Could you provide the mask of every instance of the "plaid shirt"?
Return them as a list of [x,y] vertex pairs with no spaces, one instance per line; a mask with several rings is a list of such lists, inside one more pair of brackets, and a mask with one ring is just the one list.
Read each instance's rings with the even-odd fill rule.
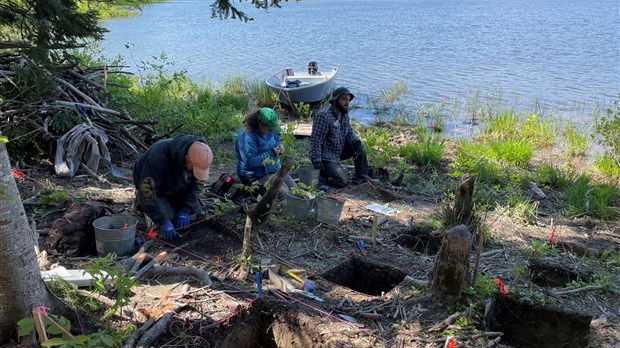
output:
[[339,162],[341,153],[346,143],[357,140],[357,136],[353,132],[350,122],[350,118],[348,114],[343,114],[339,120],[334,106],[330,106],[322,110],[314,117],[310,142],[310,158],[313,162],[318,159],[325,161]]

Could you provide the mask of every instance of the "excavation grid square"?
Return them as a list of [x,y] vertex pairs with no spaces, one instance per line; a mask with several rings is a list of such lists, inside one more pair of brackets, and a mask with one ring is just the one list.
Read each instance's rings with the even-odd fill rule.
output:
[[399,269],[389,265],[376,263],[364,260],[356,257],[352,257],[346,261],[322,274],[323,278],[331,282],[368,295],[378,296],[391,290],[397,285],[404,280],[406,273]]

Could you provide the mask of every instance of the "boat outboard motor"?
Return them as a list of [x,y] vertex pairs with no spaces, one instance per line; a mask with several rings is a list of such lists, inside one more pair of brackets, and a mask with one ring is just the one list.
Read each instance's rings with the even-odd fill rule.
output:
[[318,65],[316,61],[310,61],[308,64],[308,74],[311,75],[317,75],[318,71]]

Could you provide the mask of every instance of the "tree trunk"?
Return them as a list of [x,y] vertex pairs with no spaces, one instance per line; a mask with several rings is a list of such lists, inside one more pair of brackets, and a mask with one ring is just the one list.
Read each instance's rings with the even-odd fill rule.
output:
[[293,156],[288,156],[284,161],[280,169],[278,176],[261,200],[256,206],[255,209],[248,214],[252,220],[257,225],[259,225],[267,220],[277,202],[279,192],[285,177],[291,169],[294,161]]
[[449,210],[447,215],[448,219],[447,224],[448,227],[463,224],[471,228],[474,220],[474,210],[473,201],[475,185],[474,184],[474,178],[470,177],[465,177],[456,190],[454,206]]
[[467,279],[469,262],[469,254],[471,246],[472,238],[471,234],[465,225],[459,225],[448,230],[444,235],[441,247],[438,253],[432,270],[429,275],[430,279],[430,293],[450,303],[458,302],[461,298],[462,292],[467,283]]
[[32,316],[32,309],[44,305],[54,309],[56,302],[49,293],[41,277],[38,262],[34,250],[34,244],[19,192],[12,174],[12,170],[5,144],[0,140],[0,346],[16,337],[18,320]]

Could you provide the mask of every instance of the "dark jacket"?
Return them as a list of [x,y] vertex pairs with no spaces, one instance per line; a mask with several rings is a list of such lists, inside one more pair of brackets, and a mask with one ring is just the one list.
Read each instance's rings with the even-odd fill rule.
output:
[[188,134],[170,139],[163,139],[151,146],[142,157],[135,161],[133,172],[134,184],[138,192],[143,211],[147,215],[155,222],[161,225],[167,220],[164,212],[155,201],[165,199],[171,202],[172,206],[180,210],[191,211],[191,207],[198,205],[197,187],[196,180],[192,172],[187,170],[185,166],[185,157],[191,144],[196,141],[205,142],[200,138]]
[[[278,172],[281,166],[280,159],[273,151],[274,148],[281,144],[281,140],[278,134],[271,132],[264,134],[257,130],[247,131],[243,128],[238,134],[235,143],[235,151],[237,159],[237,175],[250,178],[260,178],[266,175]],[[268,157],[270,159],[265,161]]]

